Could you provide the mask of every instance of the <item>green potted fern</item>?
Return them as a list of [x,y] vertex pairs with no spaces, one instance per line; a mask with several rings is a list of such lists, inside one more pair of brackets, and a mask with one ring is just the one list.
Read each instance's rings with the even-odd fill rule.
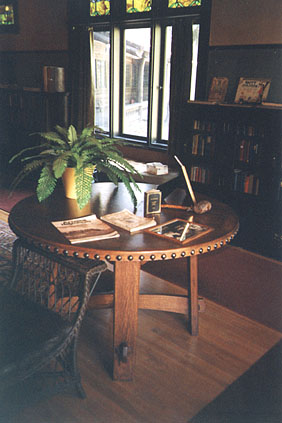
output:
[[28,147],[22,150],[10,159],[10,163],[19,159],[24,166],[15,179],[12,185],[12,190],[16,187],[24,177],[38,169],[42,169],[37,184],[36,192],[39,202],[41,202],[52,194],[60,178],[65,182],[68,173],[73,173],[75,181],[74,195],[69,193],[65,195],[71,198],[76,197],[79,208],[83,208],[88,202],[91,196],[91,188],[93,180],[93,173],[95,169],[99,172],[105,173],[108,179],[117,185],[118,181],[122,181],[125,185],[135,206],[137,202],[134,188],[140,190],[133,176],[138,173],[132,165],[123,157],[122,153],[118,147],[121,143],[119,141],[103,136],[100,129],[96,127],[85,127],[79,135],[74,126],[70,125],[67,129],[57,125],[54,132],[43,132],[38,134],[45,140],[40,144],[32,147]]

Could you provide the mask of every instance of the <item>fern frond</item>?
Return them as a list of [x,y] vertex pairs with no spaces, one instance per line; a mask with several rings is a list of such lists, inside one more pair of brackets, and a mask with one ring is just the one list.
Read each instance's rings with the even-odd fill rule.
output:
[[84,128],[81,134],[81,138],[84,139],[90,137],[93,133],[93,127],[88,127]]
[[60,126],[61,125],[56,125],[55,128],[58,133],[63,136],[63,137],[66,141],[68,136],[68,131],[67,129]]
[[126,172],[118,167],[113,165],[106,162],[104,163],[97,163],[97,170],[100,170],[104,172],[109,178],[109,179],[117,185],[118,180],[122,181],[126,187],[126,188],[130,195],[130,196],[135,208],[137,205],[137,200],[133,187],[138,191],[141,191],[140,188],[133,178],[131,174]]
[[93,176],[94,166],[90,167],[92,168],[82,169],[84,168],[76,169],[75,176],[75,186],[77,198],[77,202],[80,209],[81,209],[89,202],[91,195],[91,191]]
[[12,193],[19,184],[26,176],[44,165],[45,162],[42,160],[37,160],[33,162],[31,162],[26,164],[16,177],[14,179],[10,187],[10,190]]
[[39,133],[38,133],[41,137],[49,141],[55,142],[56,143],[60,145],[64,145],[66,144],[64,140],[55,132],[41,132]]
[[61,156],[56,159],[53,163],[53,170],[55,178],[61,178],[66,168],[68,163],[68,158],[66,154],[65,156]]
[[53,193],[54,190],[57,182],[57,180],[49,166],[45,166],[42,170],[38,181],[37,189],[36,189],[38,201],[41,202]]
[[69,145],[70,145],[71,148],[77,140],[77,133],[75,127],[72,125],[70,125],[68,129],[68,137],[67,135]]
[[9,163],[10,164],[14,161],[21,157],[22,156],[27,152],[31,151],[38,150],[43,147],[43,148],[47,146],[46,144],[41,144],[40,146],[36,146],[28,147],[23,149],[19,152],[14,155],[10,158]]

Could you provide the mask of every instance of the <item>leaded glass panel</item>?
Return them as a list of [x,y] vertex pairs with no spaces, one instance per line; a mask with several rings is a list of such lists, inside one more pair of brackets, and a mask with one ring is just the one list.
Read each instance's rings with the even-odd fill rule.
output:
[[178,8],[196,6],[201,6],[202,0],[168,0],[168,7],[171,8]]
[[127,13],[132,13],[147,12],[151,11],[151,0],[126,0],[126,9]]
[[110,0],[90,0],[90,16],[98,16],[109,15],[110,13]]
[[11,25],[15,24],[14,18],[14,14],[13,5],[8,5],[8,4],[6,5],[0,5],[0,25]]

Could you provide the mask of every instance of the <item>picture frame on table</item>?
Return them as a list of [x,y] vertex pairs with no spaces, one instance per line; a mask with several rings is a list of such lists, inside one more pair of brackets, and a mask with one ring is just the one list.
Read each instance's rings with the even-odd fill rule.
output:
[[180,244],[184,244],[196,239],[207,234],[214,229],[210,227],[199,223],[190,222],[183,219],[176,218],[168,221],[161,224],[148,229],[145,232],[149,233],[155,236],[175,242]]

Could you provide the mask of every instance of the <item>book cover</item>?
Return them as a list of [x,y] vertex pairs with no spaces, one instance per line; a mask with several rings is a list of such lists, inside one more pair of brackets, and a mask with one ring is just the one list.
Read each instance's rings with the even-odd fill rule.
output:
[[245,78],[241,77],[239,81],[234,102],[237,103],[257,103],[259,104],[266,100],[268,95],[269,90],[271,81],[269,79],[265,79]]
[[206,234],[212,231],[213,229],[207,226],[198,223],[194,223],[180,219],[174,219],[169,221],[155,227],[145,231],[153,235],[171,240],[178,243],[186,243]]
[[120,236],[118,232],[104,222],[99,219],[94,214],[88,216],[60,221],[55,221],[51,223],[73,244],[100,240],[111,238],[116,238]]
[[139,231],[156,225],[156,221],[153,218],[138,216],[126,209],[124,210],[106,215],[102,216],[101,219],[106,222],[110,224],[125,230],[131,233]]
[[217,102],[224,102],[226,96],[228,85],[228,78],[224,77],[213,77],[210,88],[209,92],[208,101]]

